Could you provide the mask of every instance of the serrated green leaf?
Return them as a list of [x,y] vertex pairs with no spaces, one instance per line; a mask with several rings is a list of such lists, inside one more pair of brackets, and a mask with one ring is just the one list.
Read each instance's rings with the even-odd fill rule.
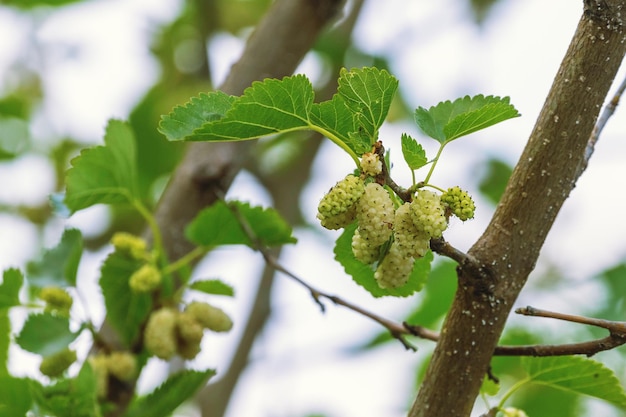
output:
[[27,265],[27,273],[29,280],[29,284],[37,287],[52,286],[66,287],[67,286],[75,286],[78,268],[83,249],[83,243],[82,236],[79,230],[75,229],[67,229],[64,232],[58,245],[44,252],[40,260],[29,262]]
[[220,280],[202,280],[198,281],[191,282],[190,289],[202,292],[208,294],[215,295],[234,296],[234,288]]
[[6,308],[18,305],[20,305],[19,294],[20,289],[23,285],[24,279],[23,275],[20,270],[13,268],[9,268],[3,272],[3,280],[1,285],[0,283],[0,310]]
[[330,100],[319,103],[314,103],[310,112],[310,120],[312,124],[320,127],[336,137],[346,144],[355,154],[360,155],[370,150],[371,146],[371,141],[368,135],[363,134],[359,134],[359,130],[355,124],[355,114],[347,105],[345,101],[339,94],[335,94]]
[[71,162],[72,167],[68,170],[66,178],[66,190],[65,203],[72,212],[89,207],[96,204],[126,204],[138,197],[136,157],[136,147],[134,135],[128,124],[117,120],[111,120],[107,127],[104,139],[105,145],[91,148],[84,150],[75,158]]
[[[209,247],[232,244],[242,244],[253,246],[251,241],[242,228],[236,216],[224,201],[219,201],[204,210],[188,225],[185,231],[186,237],[196,244]],[[297,242],[292,235],[292,229],[287,223],[273,208],[251,207],[248,203],[234,201],[227,203],[233,205],[250,226],[256,237],[266,246],[272,246]]]
[[422,258],[416,260],[411,274],[406,285],[393,289],[383,289],[379,287],[374,277],[374,271],[369,265],[365,265],[354,257],[351,244],[357,225],[354,223],[346,228],[337,240],[334,250],[335,258],[344,268],[345,272],[352,277],[355,282],[364,288],[375,297],[389,296],[404,297],[411,295],[416,292],[421,290],[427,280],[430,269],[430,265],[433,259],[433,255],[430,251]]
[[116,251],[108,256],[101,268],[101,275],[99,283],[102,291],[107,312],[107,318],[112,327],[118,332],[121,339],[127,346],[131,345],[140,334],[140,325],[147,319],[152,307],[152,298],[150,294],[133,292],[129,286],[129,278],[139,267],[143,265],[143,261],[131,258],[127,254]]
[[404,132],[401,136],[401,143],[402,153],[404,158],[408,165],[411,170],[415,170],[420,168],[427,164],[428,160],[427,160],[425,151],[421,145],[413,138],[409,135]]
[[74,378],[61,379],[53,385],[45,386],[35,382],[31,383],[31,390],[34,400],[41,409],[55,416],[72,417],[100,417],[101,415],[96,395],[96,377],[90,365],[85,361],[78,375]]
[[29,315],[22,329],[16,339],[16,341],[20,347],[27,351],[46,356],[56,353],[67,347],[70,343],[74,341],[78,335],[70,330],[69,322],[69,318],[46,313]]
[[170,376],[163,384],[158,387],[149,395],[134,400],[124,415],[124,417],[168,417],[178,407],[185,401],[191,397],[199,389],[215,374],[215,370],[210,370],[200,371],[186,370]]
[[[0,309],[0,378],[3,376],[8,374],[8,361],[9,349],[11,341],[11,324],[8,312],[8,309]],[[0,407],[2,402],[0,400]],[[2,414],[0,408],[0,415]],[[1,393],[0,396],[1,399]]]
[[176,106],[169,114],[162,117],[159,126],[159,131],[165,135],[170,141],[183,140],[193,134],[194,130],[203,126],[204,124],[213,122],[223,118],[230,109],[237,98],[220,91],[215,91],[208,93],[203,93],[196,97],[191,98],[189,102],[181,106]]
[[0,402],[0,416],[17,417],[26,416],[27,411],[31,408],[32,400],[29,389],[30,381],[24,378],[17,378],[7,375],[2,375],[0,378]]
[[202,141],[229,141],[248,140],[281,132],[309,128],[309,112],[312,106],[314,95],[313,88],[309,80],[303,75],[295,75],[281,79],[267,79],[262,82],[254,82],[251,87],[245,90],[243,95],[234,101],[232,107],[223,118],[215,121],[209,121],[195,130],[192,135],[187,136],[185,140]]
[[509,102],[509,97],[502,97],[477,95],[473,97],[467,96],[458,99],[453,102],[449,101],[442,102],[428,109],[420,107],[415,111],[415,120],[419,128],[427,135],[444,144],[453,140],[509,119],[520,116],[518,112]]
[[544,385],[579,394],[596,397],[626,409],[626,394],[618,379],[612,371],[599,362],[579,356],[564,356],[562,357],[526,357],[522,358],[522,364],[529,376],[531,382]]
[[398,80],[386,71],[375,68],[369,67],[367,68],[353,69],[349,71],[345,68],[340,71],[340,76],[338,80],[338,92],[346,101],[348,105],[357,115],[357,124],[363,128],[371,140],[370,145],[378,139],[378,130],[386,118],[393,98],[398,86]]

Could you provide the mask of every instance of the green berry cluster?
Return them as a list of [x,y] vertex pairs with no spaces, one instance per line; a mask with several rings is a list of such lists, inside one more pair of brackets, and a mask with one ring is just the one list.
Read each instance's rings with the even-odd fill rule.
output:
[[44,357],[40,365],[39,369],[42,374],[52,378],[60,377],[77,359],[77,355],[75,351],[65,347],[63,350],[48,356]]
[[232,328],[232,322],[229,316],[219,308],[203,302],[192,302],[182,311],[169,307],[165,307],[153,312],[148,319],[144,333],[144,343],[147,350],[156,357],[167,360],[177,354],[184,359],[193,359],[200,351],[200,346],[205,329],[217,332],[226,332]]
[[137,357],[131,353],[126,351],[116,351],[109,353],[99,353],[91,355],[87,359],[94,372],[96,380],[96,390],[98,398],[106,398],[108,391],[109,381],[109,377],[113,377],[120,381],[129,381],[137,376],[138,370]]
[[364,192],[365,186],[363,180],[359,177],[352,175],[348,175],[334,186],[329,191],[322,199],[319,204],[317,217],[321,222],[322,226],[329,229],[335,230],[346,226],[353,222],[356,214],[355,208],[355,204]]
[[71,296],[65,289],[54,286],[42,288],[38,296],[42,300],[46,303],[44,311],[58,314],[64,316],[69,316],[70,310],[73,303],[73,300]]
[[411,214],[414,223],[418,230],[425,233],[431,238],[441,237],[443,231],[447,228],[448,224],[445,214],[445,209],[441,202],[440,196],[432,191],[421,189],[415,194],[410,206]]
[[470,195],[459,187],[455,186],[448,189],[441,197],[441,202],[446,208],[452,214],[459,218],[460,220],[465,221],[474,217],[475,209],[475,205]]
[[150,255],[147,242],[143,238],[124,232],[116,232],[111,239],[111,242],[116,250],[126,253],[133,258],[139,260],[149,259]]
[[149,262],[143,265],[132,274],[129,280],[129,286],[132,291],[139,293],[146,293],[155,290],[160,286],[162,279],[161,273],[157,267]]

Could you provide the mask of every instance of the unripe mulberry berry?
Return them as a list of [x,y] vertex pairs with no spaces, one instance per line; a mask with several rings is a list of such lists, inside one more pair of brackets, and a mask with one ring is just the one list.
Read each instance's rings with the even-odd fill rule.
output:
[[378,183],[373,182],[366,185],[365,190],[363,194],[357,203],[357,217],[359,233],[363,238],[368,239],[373,246],[379,246],[384,243],[391,237],[395,213],[394,205],[388,192]]
[[108,360],[106,355],[100,354],[95,354],[97,355],[89,356],[87,359],[93,370],[95,375],[96,383],[96,393],[98,398],[106,398],[108,394],[109,373],[108,368]]
[[376,176],[382,172],[382,162],[380,159],[378,154],[371,152],[363,154],[360,163],[361,171],[365,174],[371,176]]
[[157,288],[161,283],[162,278],[161,273],[153,264],[145,264],[132,274],[129,280],[129,286],[134,292],[141,293],[149,292]]
[[411,210],[411,215],[414,223],[418,230],[425,232],[428,236],[436,238],[441,236],[443,232],[447,227],[447,221],[445,217],[445,211],[438,194],[421,188],[416,194],[413,199],[410,206]]
[[382,288],[397,288],[406,284],[412,271],[414,262],[414,258],[403,253],[395,241],[393,242],[390,247],[388,252],[376,269],[374,276],[378,284]]
[[40,365],[39,369],[42,374],[54,378],[59,377],[76,361],[77,357],[76,352],[68,348],[66,348],[57,353],[44,357]]
[[143,239],[137,236],[124,232],[116,232],[111,239],[111,242],[116,250],[125,252],[135,259],[146,259],[150,256],[147,250],[147,242]]
[[202,324],[190,313],[187,311],[178,314],[176,322],[177,326],[177,330],[179,338],[187,342],[192,342],[198,344],[200,343],[203,337],[203,332],[204,332]]
[[115,351],[105,357],[106,365],[108,372],[119,380],[124,381],[132,380],[137,374],[137,360],[135,356],[129,352]]
[[502,410],[502,413],[503,411],[505,417],[528,417],[528,416],[523,410],[512,407],[508,407]]
[[364,192],[364,184],[362,178],[352,175],[348,175],[334,186],[329,191],[322,199],[319,204],[317,218],[324,223],[324,219],[327,219],[348,212]]
[[39,298],[46,303],[45,311],[50,312],[56,312],[65,316],[69,315],[70,310],[73,303],[73,300],[70,294],[64,289],[59,287],[51,286],[51,287],[43,287],[39,294]]
[[333,216],[327,217],[322,218],[318,215],[322,226],[327,229],[331,230],[335,230],[343,228],[348,226],[355,220],[356,216],[356,205],[353,205],[346,211]]
[[452,214],[453,214],[461,220],[465,221],[474,217],[475,209],[475,205],[470,195],[459,187],[455,186],[448,189],[441,197],[442,204],[450,210]]
[[380,245],[375,245],[371,243],[369,239],[363,237],[357,228],[352,238],[352,251],[356,259],[360,261],[365,264],[370,264],[378,260],[379,256],[380,249]]
[[177,350],[176,320],[178,311],[170,308],[162,308],[151,313],[144,332],[144,343],[147,350],[154,355],[165,360],[172,358]]
[[187,307],[185,311],[193,317],[205,328],[217,332],[224,332],[229,331],[232,327],[232,321],[228,315],[222,310],[218,308],[202,302],[192,302]]
[[394,241],[400,251],[411,257],[418,258],[423,257],[430,248],[430,236],[425,232],[418,229],[414,224],[411,213],[410,203],[405,203],[396,210],[394,226]]

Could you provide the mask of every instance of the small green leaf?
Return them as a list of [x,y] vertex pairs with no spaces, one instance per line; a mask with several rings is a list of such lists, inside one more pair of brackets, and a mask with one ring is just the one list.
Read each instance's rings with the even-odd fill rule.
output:
[[415,120],[420,129],[427,135],[444,144],[453,140],[512,118],[520,116],[518,112],[509,102],[509,97],[502,97],[477,95],[473,97],[467,96],[458,99],[453,102],[445,101],[427,109],[420,107],[415,111]]
[[237,98],[220,91],[200,94],[199,96],[191,98],[189,102],[181,106],[177,106],[167,115],[163,116],[159,125],[159,131],[165,135],[169,141],[182,140],[193,134],[193,131],[207,123],[213,122],[224,117]]
[[29,284],[37,287],[54,286],[64,287],[76,285],[77,271],[82,254],[83,246],[82,236],[79,230],[75,229],[67,229],[64,232],[58,245],[46,251],[43,255],[40,260],[27,263],[27,273],[29,280]]
[[138,196],[136,157],[136,147],[134,135],[128,124],[115,120],[111,120],[107,127],[104,139],[105,146],[98,146],[82,151],[78,157],[74,158],[71,162],[72,167],[67,172],[66,181],[67,185],[65,203],[72,212],[89,207],[96,204],[120,204],[129,203]]
[[498,159],[490,159],[487,162],[486,170],[482,175],[479,185],[479,190],[488,200],[494,204],[498,203],[505,189],[509,179],[512,173],[512,169],[510,165]]
[[393,98],[398,86],[398,80],[386,71],[371,67],[348,70],[344,68],[340,72],[338,83],[338,92],[346,101],[348,105],[357,114],[357,124],[362,127],[370,138],[370,146],[378,139],[378,130],[386,119]]
[[52,385],[44,386],[33,381],[31,384],[31,390],[34,400],[41,409],[55,416],[72,417],[97,417],[101,416],[96,395],[96,377],[90,365],[86,361],[75,378],[70,378],[62,379]]
[[0,416],[13,416],[17,417],[26,416],[28,411],[31,407],[32,401],[29,388],[30,380],[23,378],[17,378],[7,375],[2,375],[0,378],[0,402]]
[[133,292],[129,286],[129,279],[132,274],[143,265],[143,261],[132,258],[126,254],[116,251],[108,256],[101,268],[100,286],[103,294],[109,323],[117,330],[122,341],[129,347],[140,334],[140,325],[147,319],[152,307],[152,299],[150,294]]
[[74,341],[78,334],[71,331],[69,325],[69,318],[46,313],[29,315],[22,329],[16,339],[17,344],[27,351],[46,356],[56,353],[67,347],[70,343]]
[[614,404],[619,407],[626,408],[626,394],[618,379],[612,371],[599,362],[579,356],[565,356],[561,357],[522,357],[522,365],[528,374],[531,382],[579,394],[595,397]]
[[411,170],[415,170],[420,168],[427,164],[428,160],[427,160],[425,151],[419,143],[413,138],[409,135],[404,132],[401,136],[401,145],[402,151],[404,158],[408,165]]
[[[219,201],[200,212],[198,216],[187,226],[185,233],[187,238],[198,245],[210,247],[221,245],[236,244],[242,244],[254,246],[242,228],[240,223],[235,215],[225,202]],[[297,242],[292,235],[291,227],[287,223],[274,209],[269,208],[253,207],[246,203],[234,201],[227,203],[233,205],[250,226],[256,237],[266,246],[272,246]]]
[[220,280],[202,280],[198,281],[191,282],[190,289],[202,292],[208,294],[215,295],[234,296],[234,288]]
[[288,131],[304,129],[309,127],[309,112],[313,103],[314,93],[310,81],[302,74],[281,79],[267,79],[262,82],[254,82],[251,87],[245,90],[244,95],[234,101],[232,107],[223,118],[213,121],[208,121],[194,131],[192,135],[186,137],[185,140],[204,141],[229,141],[248,140],[272,134]]
[[336,260],[343,266],[346,273],[352,276],[353,280],[368,291],[375,297],[389,296],[404,297],[411,295],[416,292],[421,290],[428,278],[431,263],[433,259],[433,255],[430,251],[422,258],[416,260],[410,277],[408,281],[404,286],[393,289],[383,289],[379,287],[374,277],[374,271],[371,266],[362,263],[354,257],[351,244],[357,225],[354,223],[346,228],[336,242],[334,250]]
[[20,270],[14,268],[10,268],[4,271],[2,284],[0,284],[0,309],[20,305],[19,294],[20,289],[23,285],[24,279],[23,275]]
[[[0,309],[0,378],[5,375],[8,375],[8,366],[9,349],[11,342],[11,323],[7,309]],[[0,415],[2,415],[1,408],[0,409]],[[2,404],[1,400],[0,404]],[[0,397],[1,399],[1,392]]]
[[158,387],[149,395],[135,399],[130,405],[123,417],[165,417],[169,416],[185,401],[190,398],[215,374],[215,370],[210,370],[200,371],[186,370],[170,376],[163,384]]

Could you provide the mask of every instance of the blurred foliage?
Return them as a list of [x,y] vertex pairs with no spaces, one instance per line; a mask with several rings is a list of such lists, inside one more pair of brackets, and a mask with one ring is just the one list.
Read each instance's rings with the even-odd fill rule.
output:
[[506,187],[509,178],[512,172],[511,166],[501,160],[493,158],[480,165],[483,170],[479,184],[479,190],[484,197],[494,205],[498,203]]

